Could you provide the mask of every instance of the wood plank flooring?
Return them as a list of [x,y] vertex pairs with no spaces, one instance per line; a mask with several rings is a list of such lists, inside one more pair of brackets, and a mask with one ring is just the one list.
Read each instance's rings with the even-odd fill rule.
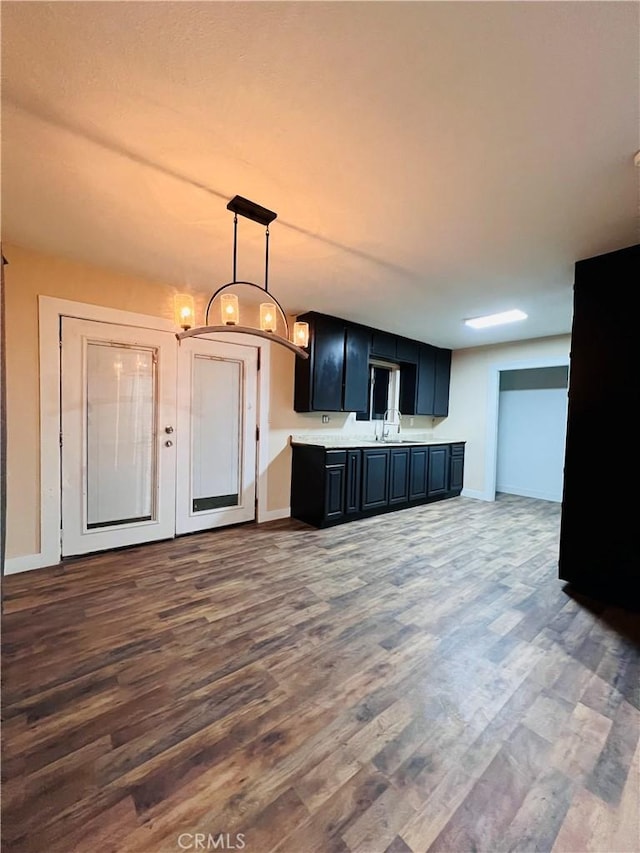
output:
[[239,527],[91,557],[6,579],[3,627],[3,747],[2,840],[5,853],[64,851],[152,853],[205,849],[243,849],[250,853],[388,853],[533,851],[619,853],[640,851],[639,631],[637,614],[569,596],[556,576],[560,505],[505,495],[493,504],[460,498],[319,531],[293,521]]

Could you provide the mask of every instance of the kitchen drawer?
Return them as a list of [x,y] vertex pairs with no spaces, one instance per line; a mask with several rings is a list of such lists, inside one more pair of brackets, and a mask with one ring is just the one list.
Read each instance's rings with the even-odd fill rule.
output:
[[346,464],[347,450],[333,450],[331,451],[326,451],[325,460],[325,464],[327,465]]
[[465,447],[464,443],[456,443],[451,445],[451,456],[460,456],[464,455],[464,447]]

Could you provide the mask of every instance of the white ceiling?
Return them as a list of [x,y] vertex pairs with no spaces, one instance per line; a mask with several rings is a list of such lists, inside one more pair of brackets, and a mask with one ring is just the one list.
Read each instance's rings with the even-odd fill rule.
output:
[[[3,235],[9,241],[208,292],[231,279],[232,219],[225,202],[237,193],[279,212],[271,231],[270,288],[289,311],[318,310],[454,348],[569,332],[574,261],[639,242],[638,170],[632,163],[639,141],[639,8],[637,2],[161,2],[2,2],[3,125],[2,129]],[[240,219],[238,277],[263,281],[264,237],[260,225]],[[463,318],[514,307],[527,311],[528,321],[479,332],[464,327]]]

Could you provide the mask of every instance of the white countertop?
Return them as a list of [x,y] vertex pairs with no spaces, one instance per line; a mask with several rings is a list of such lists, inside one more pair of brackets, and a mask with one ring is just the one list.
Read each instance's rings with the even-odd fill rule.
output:
[[457,443],[464,443],[465,439],[455,438],[436,437],[432,435],[407,433],[401,436],[400,440],[382,441],[375,441],[369,436],[343,436],[334,434],[328,435],[313,435],[307,434],[290,436],[290,445],[306,445],[330,448],[389,447],[407,445],[433,445]]

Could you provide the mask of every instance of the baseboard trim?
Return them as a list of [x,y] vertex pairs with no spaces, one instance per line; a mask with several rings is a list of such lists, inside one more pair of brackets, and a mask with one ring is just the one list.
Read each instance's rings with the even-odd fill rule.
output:
[[496,492],[498,492],[537,499],[559,503],[561,502],[561,498],[551,494],[544,492],[517,487],[513,487],[500,485],[496,485]]
[[55,565],[48,556],[42,553],[14,557],[5,559],[5,566],[4,570],[5,576],[43,568]]
[[258,523],[262,523],[289,518],[291,515],[290,507],[282,508],[281,509],[269,510],[259,514]]
[[475,499],[487,501],[491,502],[495,500],[494,496],[484,492],[476,490],[468,489],[464,488],[461,493],[461,497],[467,497]]

